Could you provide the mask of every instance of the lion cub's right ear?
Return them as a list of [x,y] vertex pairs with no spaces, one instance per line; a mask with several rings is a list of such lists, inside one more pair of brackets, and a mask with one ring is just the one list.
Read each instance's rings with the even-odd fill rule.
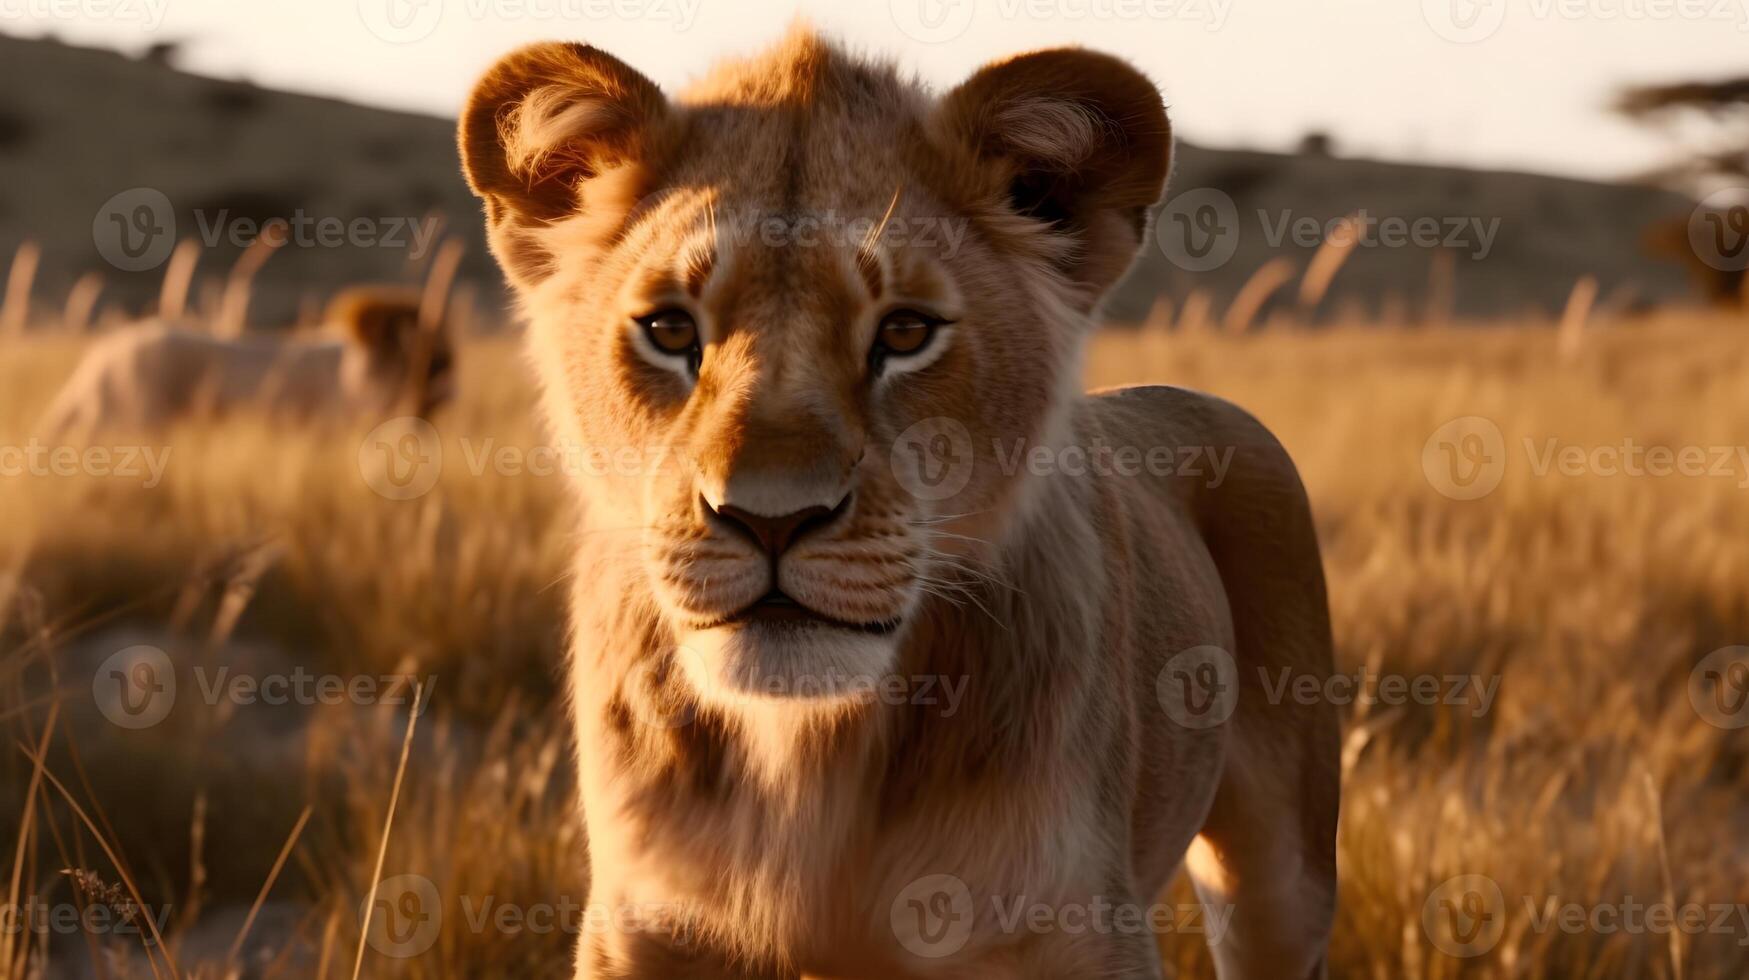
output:
[[[464,172],[473,191],[484,200],[492,249],[512,282],[527,289],[548,275],[552,259],[533,232],[553,221],[629,203],[616,198],[637,194],[624,183],[600,179],[618,171],[636,167],[650,151],[655,132],[669,108],[656,84],[615,58],[595,48],[573,43],[543,43],[520,49],[496,63],[476,85],[459,120],[459,146]],[[616,189],[599,186],[617,182]]]

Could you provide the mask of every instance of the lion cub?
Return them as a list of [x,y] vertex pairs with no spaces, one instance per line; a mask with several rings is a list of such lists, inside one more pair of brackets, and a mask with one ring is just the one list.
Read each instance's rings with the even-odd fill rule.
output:
[[[1319,552],[1305,495],[1288,455],[1258,423],[1225,401],[1168,387],[1081,394],[1080,359],[1105,295],[1143,247],[1170,168],[1171,132],[1156,86],[1120,59],[1080,49],[1045,50],[992,64],[942,96],[800,30],[763,56],[721,66],[676,100],[610,54],[578,44],[541,44],[509,54],[478,82],[459,124],[465,173],[484,204],[495,255],[523,301],[549,419],[562,443],[608,453],[613,465],[577,468],[587,532],[577,536],[570,680],[592,883],[575,976],[589,980],[1161,978],[1157,932],[1193,925],[1208,933],[1222,980],[1300,980],[1322,974],[1334,904],[1339,724],[1331,704],[1271,697],[1283,675],[1327,678],[1333,649]],[[1204,903],[1191,911],[1156,904],[1182,864]],[[1227,461],[1219,473],[1171,464],[1195,452]]]
[[415,290],[386,287],[354,287],[339,293],[329,305],[324,328],[339,335],[325,340],[286,340],[260,337],[226,340],[174,322],[148,321],[120,329],[93,344],[45,414],[38,433],[55,438],[86,436],[101,430],[142,431],[194,417],[227,415],[245,409],[298,420],[328,415],[386,414],[405,403],[424,416],[448,400],[452,390],[453,352],[446,329],[424,330],[419,323],[419,296]]

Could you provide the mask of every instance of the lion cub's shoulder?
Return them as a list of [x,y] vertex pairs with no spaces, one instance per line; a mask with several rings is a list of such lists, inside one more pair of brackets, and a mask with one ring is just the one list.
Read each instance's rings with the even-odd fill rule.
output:
[[1136,440],[1164,441],[1168,444],[1271,448],[1285,454],[1279,442],[1267,428],[1247,411],[1220,397],[1191,389],[1160,385],[1144,385],[1091,391],[1083,403],[1083,416],[1110,436],[1119,435]]
[[1206,515],[1209,504],[1225,511],[1249,498],[1304,508],[1305,494],[1295,462],[1272,432],[1249,412],[1226,400],[1200,391],[1170,386],[1135,386],[1094,391],[1083,400],[1079,415],[1084,433],[1096,434],[1111,446],[1171,457],[1171,478],[1157,482]]

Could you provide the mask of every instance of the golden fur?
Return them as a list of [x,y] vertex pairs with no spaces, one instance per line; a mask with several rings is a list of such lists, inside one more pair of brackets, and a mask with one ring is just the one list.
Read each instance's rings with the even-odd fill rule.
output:
[[[1053,909],[1152,903],[1182,862],[1226,926],[1214,948],[1223,980],[1295,980],[1320,974],[1333,910],[1338,726],[1330,705],[1270,702],[1260,676],[1329,674],[1332,648],[1319,556],[1305,497],[1288,456],[1259,424],[1223,401],[1166,387],[1080,395],[1079,358],[1104,294],[1131,264],[1167,176],[1171,137],[1158,90],[1122,61],[1084,50],[1050,50],[993,64],[941,98],[800,30],[764,56],[723,66],[676,101],[605,52],[575,44],[540,44],[509,55],[481,79],[460,122],[464,169],[485,204],[494,250],[522,301],[555,435],[614,464],[578,470],[585,511],[573,605],[572,691],[595,909],[617,917],[579,942],[578,978],[1160,978],[1155,938],[1145,931],[1005,928],[992,909],[1018,901]],[[1089,475],[1002,462],[1011,444],[1057,459],[1097,446],[1230,453],[1226,474]],[[1231,657],[1238,704],[1222,725],[1184,724],[1165,688],[1181,653],[1211,646]],[[871,355],[881,317],[897,308],[933,310],[944,322],[923,354],[899,360]],[[695,360],[655,354],[640,321],[658,307],[686,309],[702,334]],[[949,909],[917,891],[946,880],[967,903]],[[785,546],[745,532],[782,521],[797,529]],[[933,680],[962,692],[954,707],[919,695]],[[930,939],[942,924],[964,931],[950,950]],[[944,913],[911,931],[911,914]]]
[[[45,415],[39,433],[56,438],[87,436],[102,429],[137,432],[196,416],[225,415],[246,407],[277,416],[304,419],[333,414],[388,413],[405,404],[426,415],[450,396],[452,353],[446,331],[420,328],[418,291],[392,287],[352,287],[336,295],[328,309],[324,328],[334,336],[318,341],[261,338],[219,339],[190,325],[154,320],[124,327],[92,345]],[[413,376],[424,378],[424,384],[409,385]]]

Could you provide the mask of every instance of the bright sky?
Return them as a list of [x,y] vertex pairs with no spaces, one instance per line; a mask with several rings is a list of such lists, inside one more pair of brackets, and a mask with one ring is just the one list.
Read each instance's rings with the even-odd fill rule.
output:
[[1623,83],[1749,73],[1749,0],[273,0],[0,0],[0,31],[25,35],[53,33],[70,40],[136,50],[156,41],[186,41],[185,66],[195,71],[395,107],[453,115],[477,73],[514,44],[539,39],[580,39],[611,51],[669,88],[685,82],[721,53],[751,51],[777,35],[797,13],[863,50],[892,55],[936,85],[949,86],[983,62],[1017,50],[1073,43],[1121,53],[1147,70],[1163,86],[1181,135],[1208,144],[1273,149],[1289,148],[1310,128],[1328,129],[1343,153],[1607,177],[1630,174],[1668,159],[1671,139],[1616,119],[1606,105]]

